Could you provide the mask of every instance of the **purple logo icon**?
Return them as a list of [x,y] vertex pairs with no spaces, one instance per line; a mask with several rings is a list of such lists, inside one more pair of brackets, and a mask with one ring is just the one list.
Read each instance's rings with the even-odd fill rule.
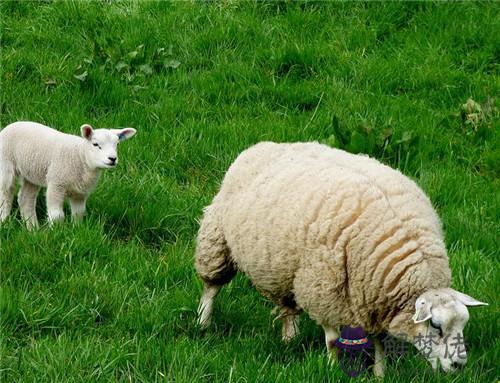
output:
[[358,327],[352,328],[347,326],[342,329],[340,337],[334,341],[334,345],[338,348],[337,354],[340,368],[350,377],[355,377],[366,371],[370,364],[371,358],[369,351],[369,349],[373,349],[373,341],[367,337],[362,327]]

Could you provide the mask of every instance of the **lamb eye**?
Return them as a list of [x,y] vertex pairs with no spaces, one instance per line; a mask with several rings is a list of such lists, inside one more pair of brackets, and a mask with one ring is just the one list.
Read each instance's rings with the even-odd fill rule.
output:
[[100,147],[98,143],[93,143],[94,148],[95,147],[98,147],[100,150]]

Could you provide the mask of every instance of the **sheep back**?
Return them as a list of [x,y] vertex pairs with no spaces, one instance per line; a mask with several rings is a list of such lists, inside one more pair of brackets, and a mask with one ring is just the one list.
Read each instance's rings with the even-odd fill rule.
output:
[[451,276],[440,221],[427,197],[415,183],[397,171],[366,156],[356,155],[315,143],[278,144],[266,142],[256,145],[241,153],[227,172],[219,192],[212,204],[211,209],[218,212],[224,238],[230,251],[230,257],[239,270],[248,275],[257,289],[277,304],[281,304],[292,295],[299,306],[321,325],[360,325],[372,333],[378,332],[396,313],[399,307],[410,302],[427,289],[449,286]]

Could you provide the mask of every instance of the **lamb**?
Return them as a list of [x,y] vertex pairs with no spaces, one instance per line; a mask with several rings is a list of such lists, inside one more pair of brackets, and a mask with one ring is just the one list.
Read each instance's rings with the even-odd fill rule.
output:
[[21,178],[21,185],[18,197],[21,215],[29,228],[38,227],[36,212],[36,197],[41,186],[47,188],[46,197],[49,223],[53,223],[64,218],[63,205],[65,197],[69,197],[73,221],[79,221],[84,216],[86,208],[86,200],[95,187],[102,169],[113,168],[118,164],[117,143],[135,136],[136,130],[131,128],[117,129],[93,129],[88,123],[81,126],[81,137],[63,133],[38,123],[25,121],[21,121],[10,124],[0,131],[0,223],[6,220],[11,211],[16,177]]
[[223,285],[229,282],[238,270],[247,275],[262,294],[276,304],[283,322],[282,338],[286,342],[298,333],[298,316],[303,310],[324,329],[326,344],[330,356],[341,326],[363,327],[366,332],[375,337],[375,375],[384,376],[382,335],[388,333],[398,338],[412,342],[423,352],[424,346],[417,341],[422,334],[432,334],[439,341],[424,353],[434,368],[440,363],[444,371],[454,370],[466,361],[464,344],[451,356],[445,351],[456,336],[461,336],[469,315],[466,307],[486,304],[450,288],[451,274],[440,221],[428,198],[416,184],[399,172],[367,156],[355,155],[315,143],[278,144],[264,141],[242,152],[226,173],[220,190],[210,205],[205,208],[197,239],[195,268],[204,285],[204,291],[198,309],[198,324],[204,329],[209,326],[215,297]]

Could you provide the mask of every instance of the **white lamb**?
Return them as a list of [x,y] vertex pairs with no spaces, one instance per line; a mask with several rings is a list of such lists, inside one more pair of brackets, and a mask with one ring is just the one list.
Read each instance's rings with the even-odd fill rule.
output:
[[20,177],[21,183],[18,199],[21,215],[28,227],[32,228],[38,225],[36,214],[36,197],[40,187],[47,187],[46,197],[49,223],[64,219],[63,204],[65,197],[69,197],[73,220],[80,220],[85,213],[87,199],[97,183],[101,169],[113,168],[118,164],[117,151],[117,143],[135,135],[136,130],[131,128],[117,129],[93,129],[88,123],[81,126],[81,137],[63,133],[38,123],[22,121],[10,124],[0,131],[0,222],[6,220],[11,211],[15,187],[15,179]]
[[204,282],[204,291],[199,308],[199,323],[203,329],[209,325],[215,296],[223,285],[229,282],[238,270],[248,275],[255,287],[281,309],[284,341],[292,338],[297,332],[298,315],[303,310],[324,329],[327,349],[331,350],[342,326],[362,326],[367,333],[375,336],[375,374],[380,376],[384,373],[382,342],[376,337],[386,332],[414,343],[423,352],[424,343],[417,344],[419,335],[433,334],[435,343],[431,343],[426,356],[435,369],[439,362],[445,371],[453,370],[466,363],[465,347],[462,343],[451,354],[451,343],[461,336],[469,315],[466,307],[485,304],[450,288],[451,274],[439,219],[429,200],[415,183],[400,173],[368,157],[356,155],[315,143],[280,144],[260,143],[241,153],[226,174],[220,190],[210,206],[205,208],[198,236],[195,265],[198,274]]

